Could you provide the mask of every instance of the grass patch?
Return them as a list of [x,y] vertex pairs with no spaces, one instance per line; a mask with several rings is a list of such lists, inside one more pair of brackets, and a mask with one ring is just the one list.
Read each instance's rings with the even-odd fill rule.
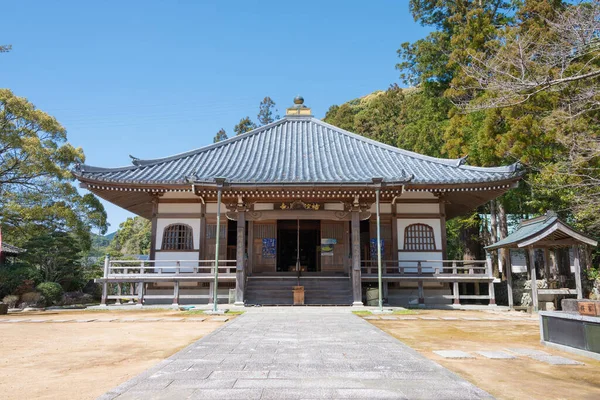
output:
[[393,313],[395,315],[416,315],[419,313],[411,309],[405,309],[403,310],[394,310]]
[[352,311],[352,313],[359,316],[363,316],[372,315],[372,312],[367,310],[355,310],[357,311]]

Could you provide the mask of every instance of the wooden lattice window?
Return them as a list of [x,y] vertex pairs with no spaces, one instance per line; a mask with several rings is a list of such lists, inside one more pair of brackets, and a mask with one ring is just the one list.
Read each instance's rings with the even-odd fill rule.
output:
[[435,243],[434,232],[432,227],[425,224],[418,223],[416,224],[411,224],[405,228],[404,237],[404,250],[423,251],[432,251],[436,250]]
[[167,226],[164,230],[162,245],[162,250],[193,250],[193,230],[189,225],[181,224],[173,224]]

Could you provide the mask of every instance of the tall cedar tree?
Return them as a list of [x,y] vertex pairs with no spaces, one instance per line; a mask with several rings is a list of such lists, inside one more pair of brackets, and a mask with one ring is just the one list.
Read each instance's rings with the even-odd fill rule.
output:
[[261,101],[259,108],[259,112],[257,116],[258,121],[261,126],[268,124],[280,118],[279,115],[273,115],[273,110],[277,111],[275,108],[276,103],[268,96]]

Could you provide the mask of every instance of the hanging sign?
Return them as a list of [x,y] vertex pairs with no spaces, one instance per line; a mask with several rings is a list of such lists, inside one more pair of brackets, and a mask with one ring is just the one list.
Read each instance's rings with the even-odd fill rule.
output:
[[[371,260],[377,259],[377,240],[376,238],[372,238],[371,240],[370,238],[370,250]],[[384,253],[384,241],[382,238],[380,241],[381,254],[383,255]]]
[[324,256],[333,256],[334,254],[334,248],[336,243],[337,245],[337,239],[329,238],[322,238],[321,241],[321,255]]
[[276,258],[276,239],[274,238],[263,238],[262,241],[262,258],[273,259],[271,258]]

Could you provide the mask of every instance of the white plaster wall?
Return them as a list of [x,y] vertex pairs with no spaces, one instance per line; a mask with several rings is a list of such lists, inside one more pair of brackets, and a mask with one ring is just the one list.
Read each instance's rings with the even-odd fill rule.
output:
[[[156,252],[155,258],[157,261],[162,260],[168,260],[164,262],[156,262],[155,265],[157,267],[172,267],[176,266],[176,263],[167,261],[180,261],[180,272],[193,272],[193,267],[198,266],[199,253],[198,251],[182,252],[183,251],[173,252],[161,252]],[[176,271],[171,268],[164,270],[164,273],[173,273]]]
[[159,203],[158,208],[158,213],[197,213],[197,214],[201,212],[201,203],[181,203],[183,204],[177,203],[178,204],[172,203]]
[[[209,214],[216,214],[217,212],[217,203],[207,203],[206,206],[206,213]],[[221,211],[222,213],[227,212],[227,208],[225,204],[221,203]]]
[[261,211],[274,210],[274,204],[272,203],[255,203],[254,206],[254,210],[257,211]]
[[403,199],[436,199],[436,198],[432,193],[428,192],[405,192],[398,198]]
[[433,213],[438,214],[440,210],[439,204],[431,203],[423,203],[419,204],[415,203],[400,203],[396,205],[396,212],[401,214],[416,213],[420,214]]
[[409,225],[419,223],[426,224],[432,227],[434,232],[434,238],[435,242],[436,250],[442,250],[441,219],[426,219],[422,218],[418,219],[414,219],[397,219],[398,225],[398,249],[403,250],[404,248],[404,234],[405,228]]
[[342,203],[325,203],[324,206],[324,210],[340,211],[344,211],[344,204]]
[[[381,204],[380,202],[380,213],[383,214],[391,214],[392,212],[392,205],[390,204]],[[370,212],[374,214],[377,212],[376,205],[377,204],[373,203],[370,209]]]
[[[156,242],[154,245],[156,250],[160,250],[161,248],[163,237],[165,227],[169,225],[179,223],[188,225],[192,227],[193,231],[193,244],[195,251],[200,249],[200,218],[158,218],[157,223]],[[179,251],[178,254],[182,254]]]

